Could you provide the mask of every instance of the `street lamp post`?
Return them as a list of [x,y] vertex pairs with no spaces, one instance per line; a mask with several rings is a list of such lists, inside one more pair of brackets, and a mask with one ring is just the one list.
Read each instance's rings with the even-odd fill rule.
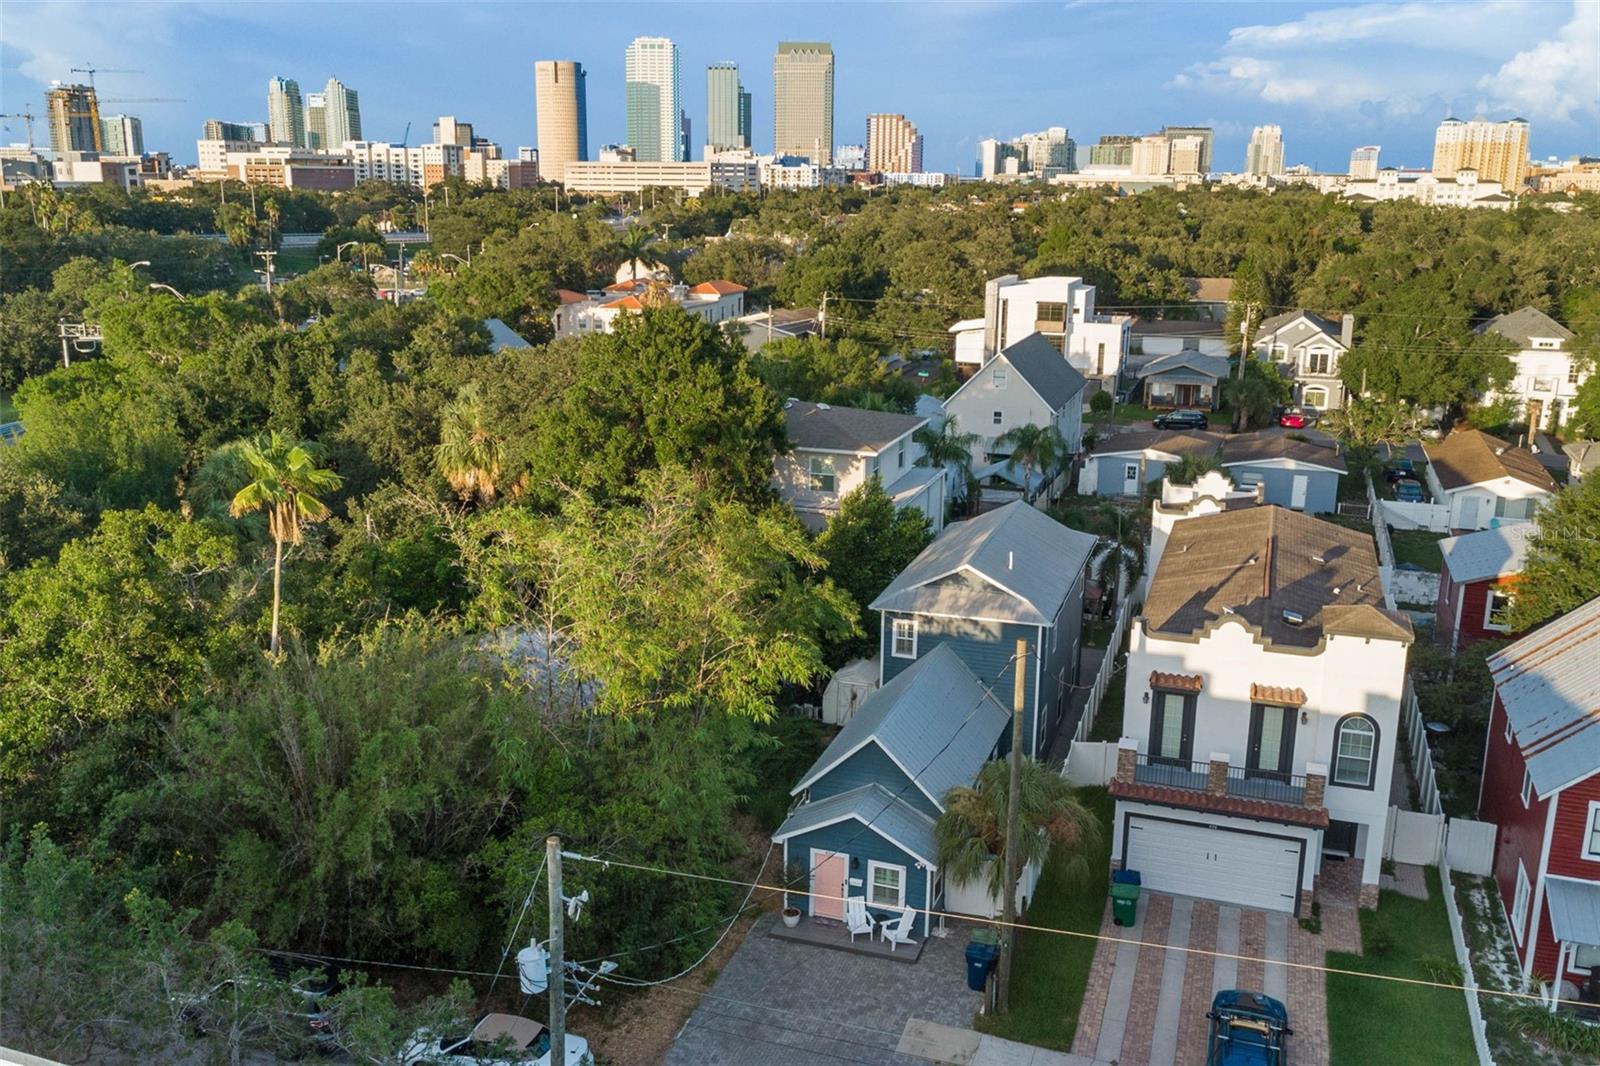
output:
[[181,301],[186,301],[186,297],[172,286],[155,282],[153,282],[148,285],[151,290],[164,290],[175,296]]

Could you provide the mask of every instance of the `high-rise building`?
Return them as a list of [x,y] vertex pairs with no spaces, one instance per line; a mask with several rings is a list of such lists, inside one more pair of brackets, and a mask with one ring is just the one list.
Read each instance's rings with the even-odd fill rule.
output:
[[474,143],[474,131],[471,123],[461,122],[453,116],[441,116],[433,125],[433,143],[457,145],[466,148],[472,148]]
[[302,98],[297,81],[276,76],[269,81],[267,114],[271,140],[278,143],[305,147],[306,143],[305,117]]
[[1090,164],[1096,166],[1106,166],[1127,167],[1132,165],[1133,144],[1139,138],[1129,135],[1104,135],[1099,138],[1098,143],[1090,148]]
[[679,161],[689,161],[691,157],[692,134],[691,129],[691,121],[686,111],[681,111],[679,129]]
[[865,145],[848,144],[839,146],[834,154],[834,165],[847,171],[864,171],[866,167],[866,149]]
[[1041,131],[1023,134],[1006,141],[988,139],[979,142],[977,174],[982,178],[1010,175],[1032,175],[1042,179],[1076,170],[1076,146],[1065,127],[1050,127]]
[[[1185,173],[1209,174],[1211,168],[1214,131],[1211,127],[1193,126],[1163,126],[1161,134],[1172,141],[1191,136],[1199,137],[1202,142],[1200,147],[1199,166],[1195,171],[1181,171]],[[1180,172],[1174,164],[1173,172]]]
[[833,163],[834,54],[830,44],[823,42],[779,42],[774,62],[774,155],[779,156],[802,156],[824,165]]
[[338,79],[330,77],[323,91],[326,112],[325,123],[326,130],[325,147],[335,148],[351,141],[359,141],[363,139],[358,96],[357,91],[344,86]]
[[1207,172],[1204,164],[1205,148],[1204,139],[1198,135],[1188,135],[1169,139],[1170,146],[1169,173],[1180,176],[1195,177],[1204,176]]
[[1348,177],[1359,180],[1376,180],[1378,175],[1380,146],[1363,146],[1353,150],[1351,154],[1348,173]]
[[1134,141],[1130,148],[1130,163],[1133,177],[1155,177],[1167,175],[1171,170],[1172,142],[1159,133],[1141,137]]
[[901,114],[875,113],[867,117],[867,169],[880,173],[919,173],[922,169],[923,139],[912,122]]
[[120,114],[101,117],[100,122],[102,145],[101,150],[104,154],[118,156],[141,156],[145,153],[141,121],[138,117]]
[[1004,141],[991,138],[979,141],[976,176],[982,179],[990,179],[1003,175],[1024,173],[1026,168],[1026,160],[1023,152],[1014,141]]
[[586,76],[581,63],[570,60],[543,60],[535,63],[538,158],[541,176],[553,182],[563,182],[566,164],[587,160]]
[[1493,122],[1481,119],[1469,121],[1448,118],[1437,128],[1432,171],[1433,177],[1454,179],[1459,170],[1474,170],[1480,180],[1500,182],[1507,194],[1515,195],[1520,191],[1527,174],[1529,123],[1519,118],[1504,122]]
[[1249,175],[1268,176],[1278,176],[1282,174],[1284,153],[1281,128],[1276,125],[1254,127],[1247,149],[1245,173]]
[[638,160],[646,162],[667,162],[684,161],[682,150],[683,111],[681,105],[680,60],[678,48],[670,39],[658,37],[639,37],[632,42],[626,52],[626,126],[628,143],[636,150]]
[[50,149],[57,158],[68,152],[97,152],[101,150],[102,138],[97,96],[93,86],[67,85],[55,82],[45,92]]
[[315,150],[326,149],[330,147],[327,129],[327,118],[326,95],[321,92],[306,93],[303,100],[303,107],[305,130],[305,147]]
[[750,124],[751,103],[749,94],[742,85],[737,64],[729,62],[710,65],[707,69],[707,120],[705,143],[708,152],[752,147]]
[[203,125],[203,139],[242,142],[266,141],[268,137],[264,124],[260,123],[233,123],[209,118]]

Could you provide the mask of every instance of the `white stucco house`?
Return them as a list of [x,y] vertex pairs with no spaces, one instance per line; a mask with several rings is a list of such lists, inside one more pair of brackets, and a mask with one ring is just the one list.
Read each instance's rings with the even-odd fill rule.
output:
[[1153,505],[1160,538],[1152,538],[1152,578],[1144,606],[1131,629],[1123,723],[1111,793],[1116,801],[1112,865],[1139,871],[1146,888],[1295,914],[1307,913],[1330,856],[1359,864],[1362,905],[1376,906],[1407,652],[1414,635],[1406,616],[1386,610],[1372,538],[1296,511],[1224,493]]
[[1340,375],[1340,362],[1353,344],[1354,316],[1346,313],[1338,324],[1308,311],[1297,309],[1262,320],[1252,348],[1258,357],[1286,368],[1294,383],[1293,402],[1297,405],[1323,410],[1335,410],[1344,407],[1347,392]]
[[1500,315],[1479,327],[1477,332],[1502,337],[1516,346],[1517,350],[1509,356],[1515,365],[1514,378],[1502,389],[1489,399],[1510,398],[1516,403],[1531,432],[1564,425],[1572,413],[1578,390],[1592,371],[1574,360],[1570,347],[1575,335],[1544,313],[1532,307],[1524,307],[1516,311]]
[[945,526],[948,475],[944,468],[917,465],[924,451],[913,435],[929,421],[926,417],[790,400],[784,403],[784,414],[792,450],[776,457],[773,483],[780,497],[789,503],[807,528],[817,533],[839,509],[841,498],[875,477],[898,507],[915,509],[927,517],[935,535]]
[[550,314],[555,337],[583,336],[593,333],[611,333],[619,315],[641,312],[653,303],[674,305],[717,326],[743,317],[745,287],[731,281],[713,280],[691,286],[641,278],[637,281],[621,280],[596,292],[579,293],[568,290],[557,290],[558,308]]
[[975,372],[1002,350],[1034,333],[1039,333],[1061,353],[1081,375],[1091,380],[1115,381],[1129,350],[1131,317],[1124,315],[1098,315],[1095,306],[1095,286],[1086,284],[1081,277],[1055,276],[1026,279],[1008,275],[985,282],[985,316],[957,322],[949,328],[955,339],[955,361],[958,372]]
[[1558,489],[1557,483],[1533,453],[1475,429],[1457,428],[1438,444],[1427,447],[1426,479],[1435,501],[1449,509],[1448,525],[1452,532],[1473,531],[1508,522],[1528,520]]
[[1010,450],[997,444],[998,439],[1021,425],[1056,426],[1072,455],[1081,449],[1085,378],[1062,357],[1058,349],[1040,333],[1032,333],[1000,351],[960,386],[944,404],[946,417],[955,417],[960,431],[980,436],[973,449],[972,464],[976,469],[1008,458]]

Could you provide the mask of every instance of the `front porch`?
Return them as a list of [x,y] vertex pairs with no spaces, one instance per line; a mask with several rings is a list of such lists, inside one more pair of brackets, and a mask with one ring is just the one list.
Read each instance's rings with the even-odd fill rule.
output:
[[872,934],[863,933],[853,937],[843,923],[832,919],[804,916],[792,929],[780,921],[774,921],[767,930],[767,935],[772,938],[817,946],[864,956],[883,958],[911,965],[919,961],[927,939],[918,935],[913,942],[894,945],[882,940],[879,932],[882,922],[876,922]]

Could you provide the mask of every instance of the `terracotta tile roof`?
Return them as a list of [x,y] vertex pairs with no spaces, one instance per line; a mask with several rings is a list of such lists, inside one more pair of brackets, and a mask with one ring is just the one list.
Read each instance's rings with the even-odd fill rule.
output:
[[709,295],[725,295],[747,291],[746,287],[727,280],[710,280],[693,286],[689,291],[694,294]]
[[1188,675],[1165,673],[1158,671],[1152,671],[1149,681],[1150,687],[1176,691],[1198,692],[1202,690],[1204,682],[1203,675]]
[[1534,454],[1476,429],[1459,428],[1452,431],[1442,443],[1426,448],[1429,461],[1441,485],[1447,490],[1465,487],[1510,477],[1552,492],[1557,490],[1556,483]]
[[1278,705],[1300,707],[1308,701],[1303,689],[1251,683],[1250,695],[1251,701]]
[[1153,803],[1174,807],[1326,829],[1330,820],[1325,807],[1310,807],[1235,796],[1219,795],[1191,790],[1113,779],[1108,786],[1113,798]]
[[631,294],[600,305],[609,308],[617,308],[629,310],[642,310],[645,306],[638,296]]
[[604,287],[602,291],[609,292],[631,292],[643,286],[643,281],[630,281],[615,282]]
[[559,288],[555,291],[559,301],[563,305],[586,301],[588,298],[585,294],[563,288]]

